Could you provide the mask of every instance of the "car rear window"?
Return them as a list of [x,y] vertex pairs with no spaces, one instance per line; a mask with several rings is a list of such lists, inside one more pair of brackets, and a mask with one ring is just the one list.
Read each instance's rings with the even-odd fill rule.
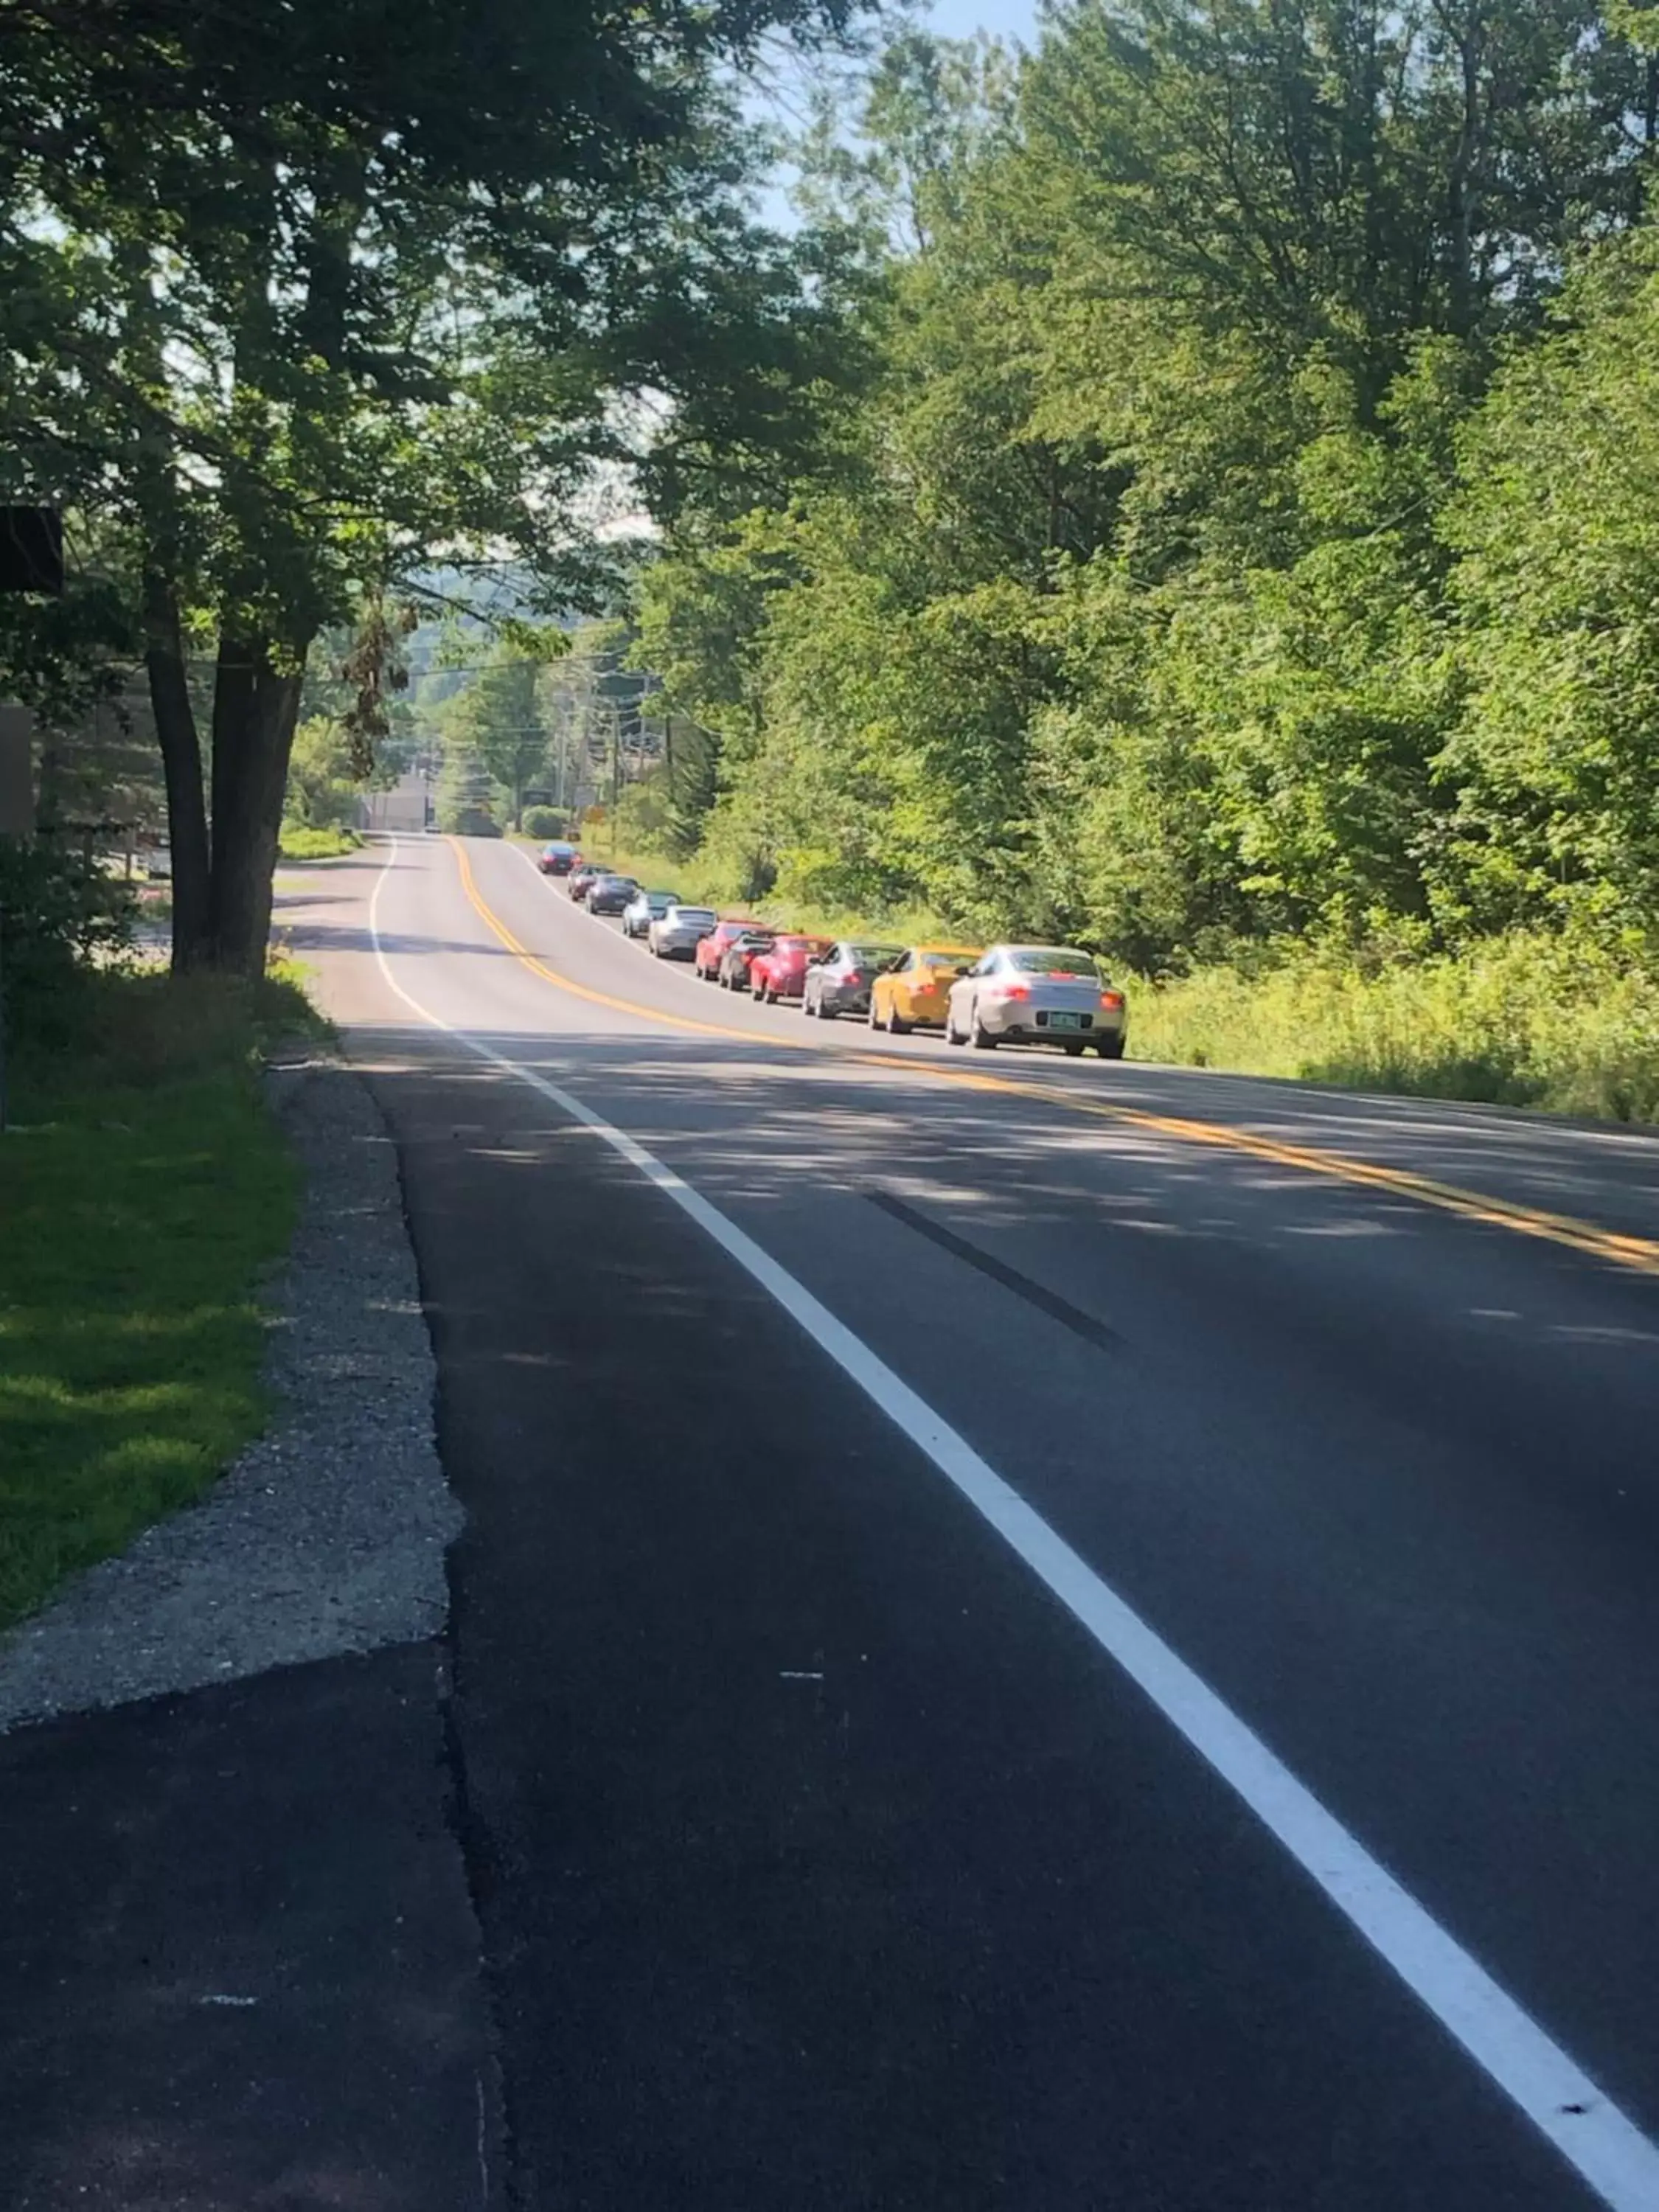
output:
[[702,923],[711,927],[717,919],[712,910],[698,908],[681,906],[674,909],[677,920],[687,923]]
[[1086,954],[1069,950],[1025,949],[1012,952],[1008,957],[1012,965],[1024,973],[1072,975],[1091,980],[1097,978],[1096,963]]
[[969,951],[959,953],[926,953],[920,956],[920,964],[931,970],[945,969],[957,970],[971,964],[976,956]]
[[857,944],[846,946],[846,956],[854,964],[863,965],[890,962],[903,957],[904,947],[870,944]]

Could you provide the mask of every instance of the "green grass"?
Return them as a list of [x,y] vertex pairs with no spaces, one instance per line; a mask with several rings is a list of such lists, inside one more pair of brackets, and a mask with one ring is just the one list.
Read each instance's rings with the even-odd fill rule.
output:
[[293,980],[278,978],[258,995],[212,980],[112,974],[87,979],[72,1031],[52,1053],[23,1050],[13,1073],[12,1126],[0,1148],[0,1622],[31,1611],[64,1576],[119,1548],[145,1525],[197,1497],[265,1422],[259,1284],[292,1235],[298,1173],[259,1095],[254,1061],[262,1034],[312,1020]]
[[280,836],[279,857],[288,862],[304,862],[343,856],[361,848],[363,841],[355,830],[330,827],[315,828],[284,822]]
[[1304,954],[1254,976],[1217,967],[1160,987],[1144,982],[1130,990],[1132,1056],[1412,1095],[1516,1105],[1594,1118],[1644,1121],[1659,1118],[1659,979],[1601,951],[1539,934],[1517,933],[1449,955],[1366,969]]

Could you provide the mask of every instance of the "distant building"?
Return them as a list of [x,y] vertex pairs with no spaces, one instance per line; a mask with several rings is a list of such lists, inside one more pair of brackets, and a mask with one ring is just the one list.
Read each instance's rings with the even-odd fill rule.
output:
[[366,832],[387,834],[419,833],[426,829],[428,817],[428,787],[424,778],[410,773],[391,789],[366,792],[359,799],[359,828]]

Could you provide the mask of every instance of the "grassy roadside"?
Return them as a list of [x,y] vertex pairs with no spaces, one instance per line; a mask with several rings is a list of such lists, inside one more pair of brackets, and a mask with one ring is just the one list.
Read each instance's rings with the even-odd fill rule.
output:
[[330,827],[314,828],[287,822],[282,827],[279,847],[279,860],[291,863],[307,862],[342,856],[361,848],[363,840],[356,831]]
[[1659,1119],[1659,979],[1594,949],[1535,933],[1515,933],[1453,956],[1421,958],[1364,972],[1353,966],[1304,955],[1254,977],[1218,967],[1170,983],[1133,989],[1131,1051],[1136,1057],[1409,1095],[1521,1106],[1591,1118],[1638,1121]]
[[117,1549],[146,1524],[196,1497],[264,1425],[263,1334],[257,1299],[262,1273],[287,1249],[297,1201],[297,1171],[258,1091],[255,1059],[264,1035],[315,1022],[294,980],[273,979],[258,996],[213,980],[112,973],[88,977],[56,1051],[21,1054],[12,1074],[12,1129],[0,1143],[0,1626],[33,1609],[64,1576]]

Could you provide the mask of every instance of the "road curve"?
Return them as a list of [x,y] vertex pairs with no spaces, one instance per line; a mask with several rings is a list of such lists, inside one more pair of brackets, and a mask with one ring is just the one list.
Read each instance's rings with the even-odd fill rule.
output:
[[454,1713],[465,1833],[489,1945],[517,2206],[793,2208],[1433,2208],[1659,2204],[1659,1919],[1650,1905],[1658,1808],[1653,1449],[1659,1389],[1659,1145],[1637,1133],[1145,1066],[963,1053],[752,1006],[655,963],[540,879],[517,848],[425,839],[377,849],[283,890],[277,923],[310,962],[392,1121],[441,1368],[441,1438],[470,1527],[455,1558]]

